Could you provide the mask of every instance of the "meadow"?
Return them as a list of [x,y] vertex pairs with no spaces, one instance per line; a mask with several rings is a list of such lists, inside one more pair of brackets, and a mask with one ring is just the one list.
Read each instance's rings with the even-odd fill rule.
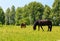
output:
[[51,32],[49,32],[47,31],[48,27],[47,26],[43,26],[44,31],[43,32],[41,28],[39,32],[37,27],[36,31],[33,30],[33,26],[27,26],[26,28],[22,28],[19,26],[7,25],[3,25],[5,26],[0,26],[0,41],[60,41],[60,26],[53,26],[53,28]]

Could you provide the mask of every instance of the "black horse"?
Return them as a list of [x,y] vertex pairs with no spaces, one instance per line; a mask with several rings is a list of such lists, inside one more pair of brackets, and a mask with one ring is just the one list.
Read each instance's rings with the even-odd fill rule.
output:
[[33,29],[36,30],[36,26],[38,25],[38,31],[40,28],[41,25],[42,30],[44,31],[44,29],[42,27],[43,26],[47,25],[48,27],[48,31],[52,31],[52,22],[48,20],[38,20],[34,22],[34,24]]
[[26,23],[21,23],[21,28],[26,28]]

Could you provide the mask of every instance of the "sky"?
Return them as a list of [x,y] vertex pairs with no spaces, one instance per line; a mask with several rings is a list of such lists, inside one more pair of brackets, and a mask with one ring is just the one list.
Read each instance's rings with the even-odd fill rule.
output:
[[54,0],[0,0],[0,7],[2,7],[4,11],[5,10],[9,7],[10,9],[12,5],[14,5],[16,9],[18,7],[23,7],[24,5],[29,4],[29,3],[34,1],[42,3],[43,5],[47,5],[51,7],[52,7],[52,5],[54,2]]

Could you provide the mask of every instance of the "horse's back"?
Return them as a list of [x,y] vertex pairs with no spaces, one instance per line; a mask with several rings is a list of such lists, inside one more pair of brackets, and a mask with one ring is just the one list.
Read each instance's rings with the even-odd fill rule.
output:
[[41,25],[51,25],[53,23],[49,20],[38,20],[38,24]]

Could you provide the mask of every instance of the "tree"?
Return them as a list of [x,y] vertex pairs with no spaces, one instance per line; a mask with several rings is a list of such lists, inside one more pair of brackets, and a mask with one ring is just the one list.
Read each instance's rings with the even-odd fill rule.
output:
[[[60,0],[55,0],[52,7],[53,13],[53,19],[54,25],[59,25],[60,23]],[[54,18],[55,18],[55,19],[54,20]]]
[[[37,2],[33,2],[29,3],[30,4],[23,6],[25,7],[20,8],[22,7],[18,7],[16,10],[16,16],[17,14],[16,18],[16,22],[19,24],[22,22],[26,22],[26,24],[33,24],[34,22],[35,21],[39,19],[42,19],[43,11],[44,11],[44,7],[41,3]],[[37,6],[37,4],[38,4],[38,5]]]
[[5,23],[5,15],[3,10],[0,6],[0,23],[3,24]]
[[49,15],[50,17],[51,12],[51,8],[49,6],[45,5],[44,13],[42,17],[44,17],[41,19],[45,20],[44,19],[50,20]]
[[19,7],[16,9],[16,25],[18,25],[19,24],[20,26],[20,20],[24,17],[22,16],[23,10],[23,9]]
[[7,8],[5,15],[5,24],[9,25],[10,23],[10,8]]
[[11,7],[10,16],[10,24],[15,24],[15,15],[16,11],[15,13],[15,7],[13,6]]
[[[32,2],[28,4],[28,8],[29,16],[32,21],[31,21],[33,25],[34,21],[35,21],[39,19],[42,19],[43,11],[44,11],[44,7],[41,3],[37,2]],[[37,6],[37,4],[38,4],[38,5]]]

